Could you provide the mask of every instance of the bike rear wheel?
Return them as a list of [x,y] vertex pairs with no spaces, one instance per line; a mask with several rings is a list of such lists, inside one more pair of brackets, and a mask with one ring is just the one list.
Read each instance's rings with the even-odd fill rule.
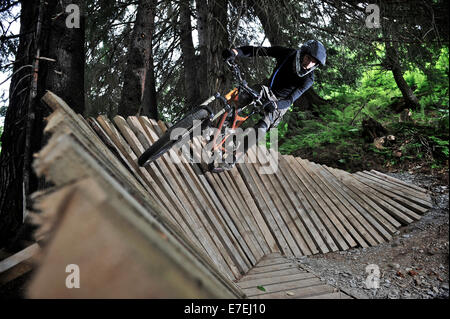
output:
[[182,119],[170,128],[154,143],[139,157],[138,162],[139,166],[145,166],[154,161],[160,157],[165,153],[179,141],[179,139],[171,139],[171,133],[174,129],[178,128],[182,128],[187,130],[191,130],[194,124],[194,121],[203,121],[208,118],[209,118],[210,114],[207,109],[201,108],[188,115]]

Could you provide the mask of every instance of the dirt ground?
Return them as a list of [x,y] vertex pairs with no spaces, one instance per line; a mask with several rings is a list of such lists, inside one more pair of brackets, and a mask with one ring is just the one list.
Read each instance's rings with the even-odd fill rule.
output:
[[[409,225],[401,228],[391,241],[370,248],[355,248],[345,251],[322,254],[307,257],[295,258],[299,265],[316,274],[325,282],[340,289],[357,298],[370,299],[433,299],[449,298],[449,193],[448,184],[441,178],[422,174],[400,173],[386,173],[407,182],[428,189],[432,192],[433,208],[423,215],[420,220]],[[370,264],[378,265],[379,272],[379,288],[367,288],[366,279],[369,274],[365,268]]]

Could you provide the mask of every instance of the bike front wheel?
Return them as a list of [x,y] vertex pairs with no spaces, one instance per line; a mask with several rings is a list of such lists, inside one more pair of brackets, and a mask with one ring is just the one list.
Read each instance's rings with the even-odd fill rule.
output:
[[194,125],[194,121],[203,121],[208,118],[209,118],[210,114],[208,110],[203,108],[200,108],[185,117],[178,122],[167,130],[156,142],[152,144],[150,148],[145,151],[138,159],[139,166],[146,166],[160,157],[176,144],[180,139],[171,139],[171,133],[174,129],[181,128],[186,130],[190,132]]

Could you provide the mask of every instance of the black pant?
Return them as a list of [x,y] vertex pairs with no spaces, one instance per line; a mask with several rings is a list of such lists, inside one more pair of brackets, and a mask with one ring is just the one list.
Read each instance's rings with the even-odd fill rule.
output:
[[[274,112],[267,113],[262,117],[252,129],[256,131],[257,138],[250,140],[248,134],[244,136],[244,154],[253,146],[264,138],[266,134],[266,132],[275,127],[277,127],[288,108],[285,109],[272,111]],[[244,91],[240,93],[238,99],[238,104],[241,108],[252,101],[252,99],[249,94]]]

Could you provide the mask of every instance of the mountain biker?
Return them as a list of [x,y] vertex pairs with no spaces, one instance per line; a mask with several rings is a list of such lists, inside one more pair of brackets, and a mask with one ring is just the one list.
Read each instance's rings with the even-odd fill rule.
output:
[[[269,47],[263,47],[245,46],[223,50],[222,55],[225,61],[229,60],[233,61],[237,57],[271,56],[275,58],[277,62],[276,66],[269,79],[268,86],[271,90],[276,98],[268,100],[264,106],[264,117],[255,125],[254,129],[258,132],[257,139],[250,140],[244,138],[244,151],[241,155],[235,156],[232,163],[220,163],[219,167],[223,169],[231,169],[243,154],[257,142],[264,137],[266,132],[279,124],[283,116],[291,105],[307,90],[311,87],[314,81],[314,70],[320,65],[324,66],[326,61],[326,50],[322,43],[316,40],[309,40],[302,45],[299,49],[288,48],[279,46]],[[239,104],[244,105],[249,102],[249,96],[245,92],[241,92],[238,98]]]

